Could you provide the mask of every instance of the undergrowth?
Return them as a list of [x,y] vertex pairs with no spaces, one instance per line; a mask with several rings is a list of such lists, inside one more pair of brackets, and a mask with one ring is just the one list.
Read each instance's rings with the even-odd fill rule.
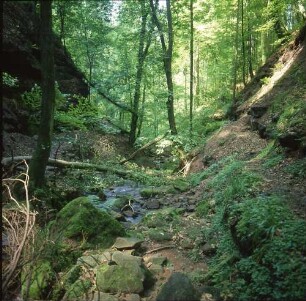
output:
[[[261,194],[261,177],[247,168],[244,162],[231,159],[222,166],[210,166],[210,175],[202,173],[201,178],[207,177],[207,184],[203,196],[203,201],[198,205],[197,214],[202,217],[211,218],[211,227],[203,232],[204,241],[217,241],[217,252],[209,261],[209,271],[204,278],[206,283],[213,286],[219,290],[223,300],[304,300],[306,296],[306,239],[304,234],[306,229],[306,222],[296,217],[285,205],[286,196],[271,195],[267,196]],[[292,165],[290,170],[297,170],[306,162],[302,160],[295,164],[299,166]],[[264,159],[271,151],[272,145],[260,155]]]

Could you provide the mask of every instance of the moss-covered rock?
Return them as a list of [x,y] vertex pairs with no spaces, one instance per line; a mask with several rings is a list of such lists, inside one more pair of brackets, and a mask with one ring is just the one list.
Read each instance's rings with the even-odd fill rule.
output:
[[145,276],[143,269],[137,264],[130,264],[125,266],[113,265],[103,265],[97,270],[96,281],[97,286],[98,290],[105,292],[114,293],[140,293],[144,290],[143,283]]
[[24,298],[28,297],[30,299],[44,299],[47,293],[55,278],[55,274],[50,263],[51,262],[46,261],[40,262],[35,263],[35,266],[31,265],[25,266],[23,270],[21,275],[22,285],[22,294]]
[[149,198],[155,196],[165,195],[167,193],[173,192],[173,187],[165,186],[161,186],[163,187],[152,187],[144,188],[140,190],[140,195],[145,198]]
[[196,291],[191,282],[187,276],[181,273],[173,273],[170,277],[168,281],[164,284],[156,299],[158,301],[167,301],[171,300],[182,301],[199,301],[200,299],[200,294]]
[[91,245],[98,245],[101,247],[108,247],[112,245],[116,237],[125,235],[125,231],[121,224],[108,214],[96,208],[87,197],[80,197],[69,202],[58,214],[56,221],[53,226],[55,227],[56,232],[60,232],[64,238],[68,238],[77,241],[81,241],[84,237],[87,239],[87,243]]
[[82,296],[88,292],[92,285],[91,281],[88,279],[79,279],[76,281],[68,288],[64,297],[64,300],[74,300],[77,298]]
[[184,192],[188,190],[190,188],[190,184],[186,181],[182,179],[178,179],[176,180],[175,180],[173,184],[174,188],[180,192]]

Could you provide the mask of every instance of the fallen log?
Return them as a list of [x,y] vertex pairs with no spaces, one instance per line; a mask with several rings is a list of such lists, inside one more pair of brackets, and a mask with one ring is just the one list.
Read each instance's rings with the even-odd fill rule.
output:
[[[50,158],[48,159],[48,163],[47,165],[56,167],[60,168],[64,168],[69,167],[79,169],[92,169],[97,171],[114,173],[119,175],[122,176],[126,176],[130,174],[131,174],[131,172],[126,170],[122,170],[104,166],[102,165],[88,163],[82,162],[73,162],[57,159]],[[13,162],[23,161],[21,160],[30,161],[32,158],[32,156],[17,156],[13,158],[11,157],[4,157],[0,163],[4,166],[8,165]]]
[[129,161],[135,157],[138,153],[151,146],[155,144],[167,136],[170,132],[171,131],[167,131],[165,134],[157,137],[140,148],[138,149],[134,152],[126,159],[120,161],[120,162],[118,163],[123,164]]

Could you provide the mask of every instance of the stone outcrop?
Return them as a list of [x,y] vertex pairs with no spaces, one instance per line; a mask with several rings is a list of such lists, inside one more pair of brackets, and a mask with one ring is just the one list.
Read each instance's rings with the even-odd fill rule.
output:
[[[24,91],[30,89],[34,83],[39,83],[41,79],[40,62],[39,35],[39,15],[36,11],[35,5],[30,1],[25,2],[11,1],[5,1],[3,4],[3,25],[2,58],[2,67],[4,71],[19,79],[19,88]],[[61,92],[67,94],[79,94],[85,96],[89,94],[88,86],[84,80],[84,76],[77,68],[73,62],[69,54],[61,43],[59,38],[54,35],[55,49],[55,77]]]
[[[2,71],[18,79],[18,85],[12,87],[4,84],[2,89],[3,99],[3,111],[2,118],[5,131],[12,132],[20,132],[28,134],[28,126],[29,112],[22,109],[21,100],[21,96],[24,92],[29,91],[33,88],[34,84],[40,85],[41,79],[41,71],[39,42],[40,20],[39,15],[34,1],[3,1],[3,10],[2,51],[1,55],[2,63]],[[58,37],[54,34],[55,79],[62,94],[77,95],[81,95],[85,97],[89,94],[89,88],[81,71],[77,69],[69,54],[62,44]]]

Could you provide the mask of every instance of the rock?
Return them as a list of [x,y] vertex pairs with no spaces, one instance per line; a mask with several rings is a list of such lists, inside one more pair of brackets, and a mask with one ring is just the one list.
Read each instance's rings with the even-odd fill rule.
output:
[[[87,292],[90,288],[92,285],[91,281],[88,279],[78,279],[77,281],[72,284],[66,292],[64,296],[63,300],[67,300],[67,301],[71,300],[75,300],[75,299],[80,297],[87,293]],[[85,299],[81,298],[84,300],[87,300]]]
[[125,301],[139,301],[141,300],[139,295],[137,294],[130,294],[125,297]]
[[189,212],[194,212],[196,208],[196,205],[188,205],[186,209],[188,213]]
[[184,192],[188,190],[190,187],[189,183],[186,181],[182,179],[179,179],[175,180],[175,181],[173,185],[175,189],[181,191],[179,192]]
[[130,210],[124,210],[123,213],[124,216],[129,217],[134,217],[138,215],[134,212],[135,211]]
[[102,292],[94,291],[92,298],[93,299],[86,299],[84,298],[83,300],[100,301],[119,301],[118,297],[114,296],[114,295]]
[[85,256],[83,256],[77,259],[77,265],[81,265],[86,267],[87,268],[94,268],[101,264],[110,262],[112,260],[112,256],[110,252],[105,252],[102,254],[96,254]]
[[97,270],[96,279],[96,283],[98,290],[108,293],[140,293],[144,290],[143,283],[145,276],[143,269],[137,264],[133,264],[125,266],[113,265],[103,265]]
[[189,238],[185,237],[181,242],[180,244],[183,249],[193,249],[194,247],[194,245],[193,240],[192,242]]
[[119,299],[118,297],[111,294],[95,291],[92,294],[91,298],[88,299],[88,297],[84,296],[84,299],[81,300],[99,301],[119,301]]
[[100,247],[108,247],[112,244],[116,237],[124,235],[125,231],[122,225],[108,214],[96,208],[87,197],[80,197],[73,200],[66,205],[58,214],[56,220],[53,224],[54,230],[62,234],[63,239],[72,239],[78,242],[82,240],[84,236],[87,237],[87,243],[95,246],[100,245]]
[[161,230],[155,229],[150,229],[148,233],[148,235],[151,240],[158,241],[165,241],[172,240],[172,234],[169,233]]
[[193,286],[189,278],[185,275],[181,273],[173,273],[168,280],[162,287],[160,292],[158,294],[156,301],[170,301],[168,300],[175,301],[199,301],[200,299],[200,295]]
[[115,251],[112,256],[112,261],[116,263],[118,265],[123,267],[136,264],[139,266],[141,266],[142,262],[142,257],[135,256],[127,254],[124,253],[119,251]]
[[282,134],[278,139],[279,142],[282,147],[285,147],[291,150],[298,150],[300,146],[301,142],[300,143],[300,138],[298,134],[294,132],[287,132],[289,133]]
[[158,265],[163,266],[165,265],[167,261],[167,257],[159,255],[154,255],[149,258],[148,259],[149,262],[153,262],[151,263],[154,264]]
[[249,109],[248,114],[255,118],[259,118],[263,116],[268,109],[268,107],[269,106],[261,104],[263,105],[254,105]]
[[140,190],[140,195],[145,198],[149,198],[151,197],[165,195],[167,193],[172,191],[174,189],[171,187],[165,186],[163,187],[152,187],[144,188]]
[[159,200],[155,199],[152,199],[145,202],[145,207],[148,209],[159,209],[160,205],[160,204]]
[[138,248],[143,241],[137,238],[133,237],[117,237],[117,238],[113,246],[112,247],[117,249],[119,250],[130,249],[134,249]]
[[203,253],[203,254],[211,256],[212,255],[216,253],[216,246],[208,242],[204,244],[201,248],[201,249]]
[[106,194],[105,194],[103,189],[102,189],[98,191],[97,195],[101,201],[106,201],[107,197]]
[[149,271],[153,273],[155,275],[163,273],[164,269],[161,265],[155,264],[151,264],[149,267]]

